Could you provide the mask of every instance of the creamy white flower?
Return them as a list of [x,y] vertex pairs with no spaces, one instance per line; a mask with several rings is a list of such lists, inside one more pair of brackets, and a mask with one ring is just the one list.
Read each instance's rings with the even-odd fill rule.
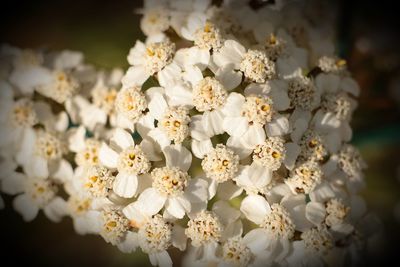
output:
[[120,116],[131,123],[137,122],[143,115],[147,107],[147,101],[145,95],[141,92],[139,87],[133,86],[135,87],[124,88],[119,91],[116,98],[115,103],[115,107],[119,117]]
[[142,18],[141,17],[140,25],[142,32],[148,36],[159,34],[165,32],[170,26],[170,14],[168,10],[164,7],[164,8],[160,6],[161,7],[158,7],[146,8]]
[[301,152],[299,156],[301,159],[306,160],[310,160],[323,161],[326,156],[327,156],[328,152],[324,141],[325,141],[319,134],[314,131],[310,130],[307,130],[301,139],[299,144],[301,148]]
[[299,193],[303,193],[308,194],[321,182],[323,173],[320,167],[317,162],[311,161],[306,161],[296,165],[294,169],[290,172],[290,176],[284,182],[291,188],[293,192]]
[[313,82],[310,78],[303,76],[296,76],[288,81],[288,94],[291,101],[291,106],[301,108],[307,110],[313,110],[319,103],[319,95],[318,91]]
[[185,230],[185,234],[187,235],[198,254],[197,255],[196,260],[206,261],[215,260],[217,259],[216,252],[219,245],[218,243],[233,238],[238,237],[242,235],[242,224],[239,219],[240,213],[229,205],[227,202],[219,201],[213,205],[212,211],[203,210],[192,216],[189,221]]
[[45,96],[52,99],[58,103],[62,104],[73,96],[78,91],[79,85],[75,78],[70,74],[62,70],[55,70],[52,74],[52,79],[50,83],[44,84],[36,87],[36,91]]
[[285,158],[286,154],[286,149],[284,145],[284,140],[279,137],[270,137],[262,143],[257,145],[253,151],[253,161],[254,161],[264,166],[273,171],[278,170]]
[[295,231],[302,227],[302,223],[305,219],[304,215],[304,211],[292,210],[294,203],[305,203],[304,199],[298,199],[297,197],[287,196],[282,199],[281,203],[275,203],[270,205],[265,198],[259,195],[249,195],[242,201],[240,210],[247,218],[261,227],[250,231],[247,235],[255,235],[258,239],[258,250],[268,254],[271,257],[276,257],[276,260],[284,258],[289,252],[289,241],[294,235]]
[[252,94],[244,96],[237,93],[231,93],[228,98],[225,106],[223,112],[226,117],[224,118],[223,127],[228,134],[232,136],[241,138],[248,148],[252,149],[258,144],[262,143],[266,139],[266,134],[263,126],[267,123],[272,121],[272,117],[274,114],[273,104],[270,97],[262,95],[254,95]]
[[181,219],[186,214],[191,212],[192,204],[206,202],[208,195],[206,190],[208,185],[203,180],[198,178],[192,179],[187,172],[191,164],[192,158],[191,154],[187,149],[180,145],[172,145],[164,148],[163,152],[166,159],[166,166],[153,169],[151,173],[152,186],[144,190],[139,196],[137,202],[139,206],[143,207],[147,214],[153,215],[159,212],[165,205],[165,212],[174,218]]
[[99,151],[99,159],[102,164],[112,170],[117,170],[118,173],[113,184],[113,191],[118,195],[122,197],[128,198],[132,197],[136,194],[138,186],[138,175],[147,174],[151,167],[151,163],[140,145],[135,144],[132,136],[126,131],[116,128],[110,140],[110,146],[103,142]]
[[115,178],[111,172],[111,171],[104,167],[97,165],[93,165],[95,166],[91,166],[85,170],[82,176],[82,182],[86,192],[94,198],[99,197],[104,197],[108,196],[110,190],[112,189]]
[[132,66],[128,70],[122,80],[122,84],[126,87],[136,86],[140,86],[151,76],[161,71],[167,65],[172,62],[175,51],[175,44],[167,40],[159,42],[146,44],[139,41],[137,41],[134,47],[130,51],[128,57],[128,61]]
[[189,109],[185,107],[179,106],[173,106],[168,104],[164,95],[160,93],[156,92],[152,94],[151,99],[149,103],[149,113],[153,120],[157,120],[157,127],[156,127],[148,132],[148,135],[163,148],[168,145],[172,142],[176,144],[180,144],[188,137],[189,133],[189,124],[190,122]]
[[250,193],[256,194],[260,192],[264,192],[266,188],[272,181],[272,177],[273,175],[271,170],[255,162],[254,161],[251,165],[247,165],[242,167],[237,176],[233,179],[240,188],[245,190],[247,193],[252,194]]
[[36,177],[45,178],[49,177],[49,170],[56,169],[62,160],[62,157],[66,150],[66,145],[64,142],[56,132],[50,132],[42,130],[37,130],[29,129],[24,132],[24,134],[21,145],[16,157],[17,162],[23,166],[25,172]]
[[5,82],[1,82],[0,85],[1,92],[0,103],[0,123],[2,127],[0,129],[0,146],[12,154],[16,153],[20,145],[20,141],[25,134],[25,131],[28,130],[39,122],[38,116],[35,109],[34,102],[27,98],[21,98],[15,101],[13,99],[15,94],[9,84]]
[[100,223],[99,225],[101,213],[99,211],[91,210],[92,202],[90,198],[77,194],[69,197],[67,201],[67,206],[69,211],[69,215],[72,217],[73,221],[74,228],[77,233],[83,235],[85,234],[98,233],[100,232]]
[[180,225],[172,223],[166,220],[160,215],[152,215],[146,212],[146,210],[137,201],[124,208],[123,213],[129,218],[131,227],[139,229],[135,234],[136,238],[136,245],[141,247],[141,249],[149,255],[150,260],[154,265],[167,266],[172,266],[172,262],[167,250],[172,246],[173,246],[183,251],[186,247],[186,237],[184,233],[184,230]]
[[321,56],[323,57],[319,58],[317,64],[320,69],[325,72],[330,73],[342,73],[347,68],[347,64],[346,60],[334,57],[326,56]]
[[217,144],[215,148],[206,155],[202,161],[201,165],[207,177],[219,183],[225,182],[234,178],[238,170],[239,162],[239,158],[232,150],[228,149],[225,145],[221,144]]
[[56,195],[58,189],[54,182],[48,179],[37,178],[25,176],[23,176],[12,181],[14,189],[17,193],[22,193],[15,197],[13,201],[13,206],[16,211],[22,215],[25,221],[31,221],[35,219],[40,209],[42,209],[47,217],[54,222],[59,222],[63,216],[67,214],[66,207],[66,202],[60,197]]
[[260,50],[246,50],[241,44],[233,40],[226,40],[221,50],[213,55],[213,60],[219,68],[228,65],[232,64],[235,70],[240,70],[244,74],[245,78],[252,82],[263,83],[269,80],[275,76],[275,66],[274,62],[269,60],[266,54]]
[[334,245],[334,241],[331,235],[327,229],[323,227],[317,228],[312,228],[302,233],[301,235],[302,241],[294,241],[292,250],[290,254],[287,258],[288,263],[292,265],[303,266],[314,266],[324,264],[324,260],[331,252]]
[[102,224],[100,234],[106,242],[110,243],[113,245],[117,245],[121,243],[127,234],[130,228],[130,224],[128,219],[124,216],[120,209],[116,207],[108,206],[110,207],[106,207],[102,210],[101,217]]
[[68,146],[69,150],[76,153],[75,157],[75,161],[78,166],[91,166],[99,164],[99,157],[98,153],[101,145],[100,141],[94,138],[85,138],[86,134],[86,131],[84,127],[80,126],[81,127],[71,130],[70,135],[68,139]]

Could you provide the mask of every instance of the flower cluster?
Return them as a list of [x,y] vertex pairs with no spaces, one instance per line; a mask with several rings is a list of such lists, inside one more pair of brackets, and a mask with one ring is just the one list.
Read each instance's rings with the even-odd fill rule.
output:
[[77,233],[98,235],[127,254],[139,248],[148,254],[152,265],[171,266],[170,248],[188,251],[182,263],[227,266],[306,266],[323,265],[340,266],[346,260],[355,260],[371,232],[365,227],[370,221],[364,201],[358,194],[363,187],[363,171],[366,166],[357,149],[349,143],[353,134],[349,125],[360,89],[347,70],[345,60],[336,58],[332,47],[297,7],[289,5],[279,10],[282,1],[254,10],[243,1],[220,1],[218,6],[202,0],[180,1],[165,0],[161,1],[146,1],[140,26],[147,37],[145,41],[137,41],[128,54],[129,70],[98,70],[84,62],[82,54],[70,51],[56,52],[22,50],[5,45],[1,46],[0,87],[0,138],[1,192],[15,196],[13,206],[27,222],[33,220],[41,209],[51,221],[59,221],[64,216],[71,216]]

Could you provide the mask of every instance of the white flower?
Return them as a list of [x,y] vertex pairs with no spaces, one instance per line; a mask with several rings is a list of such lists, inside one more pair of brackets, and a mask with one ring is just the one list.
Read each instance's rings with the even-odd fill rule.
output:
[[216,252],[219,246],[219,242],[227,240],[231,238],[237,237],[242,235],[242,224],[239,218],[240,216],[240,212],[233,208],[226,202],[222,201],[218,201],[213,206],[212,211],[203,210],[198,213],[193,215],[190,219],[185,230],[185,233],[191,241],[191,244],[196,248],[196,260],[204,261],[217,260]]
[[275,76],[275,66],[274,62],[269,60],[267,56],[263,51],[259,50],[246,50],[241,44],[233,40],[226,40],[221,50],[213,55],[213,59],[217,66],[220,68],[227,65],[232,65],[235,70],[240,70],[244,74],[245,78],[252,82],[263,83],[271,79]]
[[62,70],[56,70],[51,73],[52,77],[50,82],[41,85],[36,87],[36,91],[45,96],[52,99],[58,103],[62,104],[73,96],[77,92],[79,85],[75,78],[71,75],[66,72]]
[[120,126],[120,128],[122,124],[125,128],[131,129],[133,132],[134,125],[143,115],[147,107],[147,101],[145,95],[141,91],[139,87],[133,86],[134,87],[124,88],[119,91],[116,97],[115,103],[115,107],[117,112],[116,124]]
[[264,192],[267,187],[272,182],[273,176],[271,169],[265,167],[255,162],[254,161],[251,165],[247,165],[242,167],[239,172],[237,176],[234,180],[241,190],[245,190],[248,193],[252,193],[256,194],[260,192]]
[[[9,84],[5,82],[1,82],[0,85],[1,92],[0,105],[0,123],[2,127],[0,129],[0,147],[8,147],[7,151],[11,154],[14,154],[20,145],[20,141],[26,133],[24,132],[38,123],[38,117],[34,106],[34,102],[27,98],[21,98],[15,101],[13,100],[14,96],[14,92]],[[10,152],[14,150],[14,153]]]
[[135,233],[136,241],[136,246],[140,246],[142,250],[148,254],[151,262],[153,265],[166,266],[172,266],[172,262],[168,252],[167,251],[171,246],[171,245],[181,250],[186,249],[186,237],[184,233],[184,229],[178,224],[174,224],[162,218],[162,216],[158,215],[153,216],[147,213],[145,209],[137,202],[124,208],[123,213],[129,218],[131,226],[139,230]]
[[301,235],[302,241],[293,241],[293,247],[291,251],[290,255],[288,255],[287,260],[290,265],[303,266],[315,266],[324,264],[324,258],[328,256],[328,254],[332,253],[332,249],[334,245],[332,237],[328,230],[323,227],[318,228],[312,228],[302,233]]
[[189,124],[190,122],[189,109],[185,107],[179,106],[175,106],[169,105],[166,100],[165,96],[158,92],[154,92],[151,96],[151,99],[149,103],[149,114],[153,120],[157,120],[157,127],[153,129],[148,132],[148,136],[154,139],[154,141],[158,143],[162,149],[173,142],[176,144],[180,144],[188,137],[189,133]]
[[76,153],[75,157],[75,161],[78,166],[91,166],[99,164],[99,154],[98,154],[101,144],[102,143],[94,138],[86,138],[86,132],[85,127],[81,126],[77,128],[72,130],[71,129],[68,141],[69,145],[69,150]]
[[22,52],[21,55],[15,58],[16,62],[15,68],[14,68],[9,76],[10,83],[16,87],[21,94],[32,95],[36,87],[41,86],[47,84],[51,82],[53,78],[52,77],[51,71],[41,65],[42,61],[40,54],[35,55],[30,53]]
[[151,76],[161,71],[167,65],[172,62],[175,51],[175,44],[167,40],[159,42],[147,44],[147,45],[139,41],[137,41],[134,47],[130,51],[128,57],[128,61],[132,66],[128,70],[124,77],[123,76],[122,82],[125,87],[136,86],[140,86]]
[[8,183],[9,191],[12,187],[15,193],[20,193],[13,201],[13,208],[22,215],[25,221],[32,221],[37,215],[40,209],[42,209],[47,217],[54,222],[59,222],[63,216],[67,214],[66,202],[60,197],[56,195],[58,189],[54,182],[48,179],[44,180],[45,179],[31,177],[23,175],[21,176],[14,176],[14,179]]
[[261,227],[253,230],[248,233],[258,237],[258,251],[263,251],[271,257],[276,257],[275,260],[282,260],[289,252],[290,248],[290,244],[289,240],[294,236],[295,230],[299,230],[303,229],[306,222],[305,213],[304,209],[300,210],[293,210],[293,207],[301,203],[305,203],[305,199],[290,195],[283,198],[280,203],[273,203],[271,206],[264,197],[257,195],[249,195],[242,201],[240,210],[247,218]]
[[343,73],[344,70],[346,70],[347,64],[346,60],[334,57],[327,56],[323,56],[318,59],[317,66],[324,72],[329,73],[333,73],[338,74]]
[[145,189],[138,197],[137,203],[145,209],[146,213],[152,215],[158,213],[165,205],[165,213],[175,218],[182,218],[186,213],[190,213],[192,209],[192,203],[205,203],[208,197],[207,190],[207,184],[200,178],[191,179],[187,172],[191,164],[192,158],[191,154],[187,149],[180,145],[166,146],[163,151],[166,159],[166,166],[153,169],[151,173],[152,183],[152,187]]
[[149,36],[159,34],[165,32],[170,26],[170,14],[168,10],[164,7],[160,6],[155,6],[157,7],[152,7],[144,9],[144,14],[142,18],[141,17],[140,25],[141,29],[145,35]]
[[116,170],[118,171],[113,184],[113,189],[116,194],[122,197],[128,198],[132,197],[136,194],[138,186],[138,175],[147,174],[151,167],[151,163],[140,145],[135,144],[131,134],[121,129],[116,128],[110,140],[110,147],[106,143],[102,143],[99,153],[99,159],[102,164],[112,170]]
[[135,250],[137,246],[137,237],[134,233],[130,231],[130,221],[127,219],[119,208],[115,206],[107,206],[102,209],[101,215],[101,220],[100,218],[101,226],[100,234],[104,239],[105,241],[113,245],[117,246],[122,252],[129,253]]
[[74,228],[77,233],[82,235],[87,234],[94,234],[100,232],[100,223],[99,225],[101,213],[98,211],[91,210],[92,200],[89,198],[77,195],[68,197],[67,204],[69,211],[69,215],[72,217],[73,221]]
[[291,188],[294,193],[303,193],[307,194],[311,192],[321,182],[323,174],[321,169],[317,162],[311,161],[306,161],[297,164],[293,170],[291,170],[289,177],[284,182]]
[[27,129],[24,134],[20,148],[16,156],[17,162],[23,166],[25,172],[36,177],[46,179],[49,175],[49,170],[54,170],[62,161],[62,157],[65,152],[65,145],[63,141],[57,133],[53,133],[41,130],[36,131],[32,129]]

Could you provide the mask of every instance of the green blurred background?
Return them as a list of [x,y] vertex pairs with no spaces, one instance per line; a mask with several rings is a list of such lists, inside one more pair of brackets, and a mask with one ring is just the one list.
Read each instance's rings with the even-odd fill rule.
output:
[[[337,30],[339,54],[348,60],[349,67],[362,89],[358,108],[352,124],[354,131],[354,144],[359,147],[370,168],[366,171],[367,188],[363,193],[367,200],[370,208],[382,219],[385,228],[385,237],[373,254],[366,255],[366,261],[371,265],[387,263],[396,258],[400,239],[400,142],[400,80],[399,21],[394,2],[388,1],[346,1],[330,1],[338,17]],[[139,28],[139,16],[134,13],[134,9],[142,6],[142,1],[97,1],[93,0],[77,1],[57,0],[51,1],[39,0],[33,1],[2,1],[0,31],[0,42],[26,48],[70,49],[84,52],[87,61],[97,66],[106,68],[119,67],[127,68],[126,56],[136,40],[144,38]],[[11,198],[6,198],[7,209],[0,211],[0,241],[6,248],[1,251],[2,266],[14,265],[27,261],[32,265],[53,266],[149,266],[148,257],[139,252],[128,255],[121,253],[115,248],[107,244],[99,237],[76,235],[69,218],[58,224],[51,223],[41,215],[32,223],[24,223],[21,217],[10,209]]]

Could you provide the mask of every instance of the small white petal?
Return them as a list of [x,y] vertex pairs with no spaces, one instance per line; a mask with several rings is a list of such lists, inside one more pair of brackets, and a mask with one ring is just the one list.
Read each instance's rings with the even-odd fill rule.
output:
[[300,146],[294,143],[286,143],[285,145],[286,151],[286,155],[284,161],[284,165],[285,165],[287,169],[292,170],[294,167],[296,161],[301,151],[301,150]]
[[122,211],[125,216],[130,220],[131,224],[136,226],[139,227],[144,224],[147,220],[149,215],[150,216],[152,215],[143,213],[140,209],[140,206],[136,203],[138,202],[133,202],[125,207]]
[[174,106],[181,105],[189,107],[193,107],[193,101],[192,92],[189,87],[182,84],[176,84],[176,85],[169,87],[165,88],[165,92],[168,97],[169,103]]
[[221,111],[217,110],[213,110],[213,111],[203,113],[203,121],[202,119],[203,124],[203,128],[210,132],[212,136],[221,134],[224,132],[223,125],[224,120],[224,116]]
[[242,117],[226,117],[224,120],[223,124],[223,128],[228,134],[232,136],[239,137],[243,135],[248,129],[249,128],[248,123],[246,119]]
[[156,143],[157,143],[159,147],[161,150],[170,145],[171,142],[167,135],[159,128],[155,128],[155,129],[150,130],[147,135]]
[[172,231],[172,245],[177,248],[181,251],[184,251],[186,248],[187,241],[187,237],[185,234],[185,229],[179,225],[174,225]]
[[121,150],[123,150],[129,147],[134,145],[134,142],[132,137],[131,134],[124,130],[120,128],[116,128],[113,132],[112,136],[110,140],[110,143],[117,145]]
[[81,151],[85,149],[85,139],[86,131],[84,127],[83,126],[79,126],[81,127],[76,128],[71,131],[71,134],[68,139],[69,147],[69,149],[73,152],[77,152]]
[[160,267],[172,267],[172,260],[170,256],[167,251],[164,251],[153,254],[155,256],[157,264],[154,265],[158,265]]
[[239,69],[242,59],[243,55],[246,51],[246,50],[241,44],[236,41],[232,40],[226,40],[223,47],[221,48],[219,52],[215,53],[213,57],[213,61],[219,66],[221,67],[225,66],[229,64],[234,64],[235,69]]
[[318,75],[315,80],[315,83],[321,94],[326,93],[335,93],[338,91],[339,87],[340,80],[339,76],[338,76],[334,74],[328,74],[322,73]]
[[53,170],[51,170],[51,176],[52,178],[62,182],[65,183],[69,181],[72,181],[74,175],[74,171],[71,165],[67,160],[63,159],[62,159],[54,166],[57,167]]
[[227,201],[220,200],[213,204],[212,211],[215,212],[218,216],[218,217],[224,225],[228,225],[239,219],[240,215],[240,211],[239,211],[231,206]]
[[343,223],[341,224],[337,224],[332,226],[331,229],[334,232],[342,234],[347,236],[348,235],[354,231],[354,226],[348,223]]
[[225,200],[229,200],[234,198],[238,196],[242,193],[243,189],[238,186],[232,181],[229,181],[219,184],[217,191],[217,194],[220,199]]
[[48,178],[49,174],[48,163],[47,165],[47,160],[39,156],[34,156],[28,164],[25,171],[35,177],[44,179]]
[[21,147],[16,156],[16,162],[22,165],[28,164],[31,160],[31,157],[34,151],[35,144],[36,140],[36,134],[34,130],[30,128],[29,128],[24,131],[22,139]]
[[234,178],[238,186],[251,189],[252,190],[260,191],[266,187],[270,182],[272,179],[272,171],[268,169],[263,166],[256,163],[254,163],[246,166],[240,170],[238,177]]
[[29,197],[25,194],[21,194],[14,199],[13,204],[14,209],[22,215],[24,220],[27,222],[32,221],[37,215],[39,211],[39,209]]
[[274,80],[270,82],[271,86],[270,96],[273,102],[273,106],[275,110],[279,111],[283,111],[289,109],[290,105],[290,100],[288,96],[287,89],[287,85],[288,84],[283,81],[279,80]]
[[156,189],[152,188],[148,188],[141,193],[137,201],[137,206],[141,211],[150,216],[155,214],[159,212],[161,210],[165,203],[167,199],[165,196],[159,194],[159,193]]
[[133,66],[128,69],[126,73],[122,79],[122,83],[124,87],[140,86],[144,85],[143,84],[149,77],[150,76],[145,69],[144,66]]
[[255,125],[248,127],[248,129],[242,136],[242,141],[245,146],[250,149],[254,149],[257,145],[262,143],[265,141],[266,137],[266,135],[263,127],[253,126]]
[[222,66],[224,67],[218,69],[217,73],[215,75],[216,79],[223,85],[225,89],[229,91],[234,89],[235,88],[241,83],[242,79],[242,74],[243,73],[234,71],[233,66],[234,65],[229,65],[225,66]]
[[154,93],[152,96],[150,101],[148,105],[149,111],[150,113],[153,117],[154,118],[158,120],[161,120],[164,115],[166,110],[168,107],[168,105],[166,101],[163,96],[159,93]]
[[24,192],[25,186],[25,181],[27,178],[25,174],[14,172],[9,174],[5,177],[0,177],[2,178],[1,182],[1,186],[2,192],[3,192],[7,194],[13,195]]
[[353,221],[358,222],[361,218],[366,213],[367,209],[365,201],[362,197],[358,196],[353,196],[350,201],[351,205],[350,203],[351,210],[350,208],[350,215]]
[[257,195],[250,195],[243,199],[243,200],[241,204],[240,211],[250,220],[257,224],[261,224],[266,215],[271,211],[271,209],[269,204],[264,197]]
[[141,149],[142,149],[146,156],[150,161],[158,161],[162,160],[162,158],[158,150],[157,149],[157,145],[153,142],[149,140],[145,139],[144,138],[140,144]]
[[321,223],[322,223],[325,218],[326,214],[326,210],[324,205],[322,203],[314,202],[309,202],[306,206],[306,218],[315,225],[317,226]]
[[172,145],[164,148],[163,152],[165,156],[166,160],[166,165],[170,167],[177,167],[184,171],[188,171],[191,165],[192,159],[192,155],[190,151],[188,149],[181,145]]
[[253,150],[245,146],[242,141],[242,138],[240,137],[230,136],[232,137],[229,137],[226,144],[227,144],[227,147],[233,150],[235,154],[239,156],[241,160],[249,156],[253,151]]
[[243,241],[246,245],[254,254],[258,254],[261,253],[266,250],[270,242],[269,241],[270,237],[266,234],[265,230],[261,229],[262,228],[258,228],[250,231],[244,236]]
[[211,140],[209,139],[202,141],[198,141],[193,139],[191,144],[191,148],[194,155],[198,158],[202,159],[207,154],[211,151],[212,151],[213,147]]
[[135,251],[139,244],[138,238],[138,234],[133,232],[128,231],[123,241],[118,244],[118,247],[121,252],[126,253],[131,253]]
[[318,185],[315,188],[312,192],[310,192],[309,196],[311,200],[311,201],[318,202],[324,202],[331,198],[333,198],[335,197],[335,193],[332,189],[329,183],[325,182],[323,182]]
[[268,136],[272,137],[273,136],[281,136],[287,134],[289,131],[289,123],[288,119],[284,116],[278,116],[277,114],[273,120],[265,125],[266,132]]
[[340,86],[344,91],[348,92],[353,95],[355,96],[359,96],[360,92],[360,88],[358,84],[354,79],[347,77],[346,77],[342,79]]
[[228,224],[225,228],[221,236],[221,241],[225,241],[231,238],[240,237],[242,236],[243,232],[243,225],[241,220],[237,220],[233,222]]
[[190,201],[192,203],[206,202],[208,198],[208,182],[203,179],[198,178],[194,178],[194,179],[189,180],[188,185],[185,191],[185,195]]
[[243,105],[245,102],[245,98],[243,95],[233,92],[235,93],[230,93],[223,108],[222,107],[222,112],[227,116],[233,117],[242,115],[241,114],[241,109]]
[[68,213],[68,207],[66,201],[64,200],[60,197],[56,197],[47,205],[45,206],[43,210],[45,214],[51,221],[55,222],[59,222],[64,215],[65,217]]
[[137,176],[133,175],[130,175],[126,173],[119,172],[115,178],[115,180],[113,184],[113,191],[119,196],[125,198],[130,198],[134,196],[137,190],[138,184],[138,180]]
[[178,219],[182,219],[188,211],[189,213],[190,211],[191,206],[189,201],[184,198],[176,197],[174,198],[169,198],[166,204],[166,209],[168,212],[170,214],[176,218]]
[[99,151],[99,159],[101,163],[105,166],[109,168],[115,169],[117,167],[118,161],[118,157],[119,157],[118,153],[111,149],[107,144],[103,143],[102,144]]

